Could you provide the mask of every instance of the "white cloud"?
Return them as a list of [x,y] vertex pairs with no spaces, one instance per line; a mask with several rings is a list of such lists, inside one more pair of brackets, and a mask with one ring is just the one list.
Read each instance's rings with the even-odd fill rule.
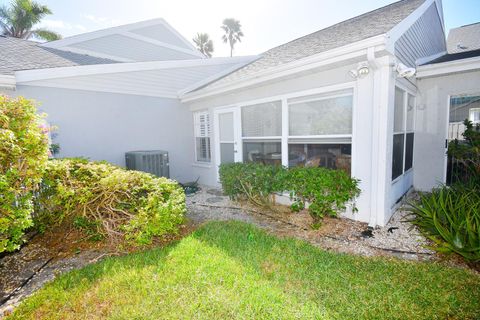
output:
[[82,17],[98,25],[103,26],[116,26],[122,24],[122,21],[118,19],[114,19],[106,17],[99,17],[91,14],[82,15],[84,16]]
[[65,22],[61,20],[44,19],[39,26],[44,27],[50,29],[70,30],[75,31],[75,30],[80,31],[85,31],[88,29],[84,26],[79,24],[72,24]]

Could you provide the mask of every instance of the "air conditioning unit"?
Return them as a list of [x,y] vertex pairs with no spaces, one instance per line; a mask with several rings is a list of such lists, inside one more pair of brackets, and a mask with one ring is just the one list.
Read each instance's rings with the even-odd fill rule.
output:
[[167,151],[155,150],[149,151],[133,151],[125,153],[126,165],[127,169],[141,171],[145,172],[150,173],[159,177],[165,177],[169,178],[169,160]]

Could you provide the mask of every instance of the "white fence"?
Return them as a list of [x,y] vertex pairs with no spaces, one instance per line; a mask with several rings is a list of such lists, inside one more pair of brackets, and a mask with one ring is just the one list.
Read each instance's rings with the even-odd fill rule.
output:
[[448,138],[449,141],[456,140],[454,139],[463,140],[463,135],[462,135],[466,129],[465,124],[464,126],[463,122],[451,122],[453,123],[449,123]]

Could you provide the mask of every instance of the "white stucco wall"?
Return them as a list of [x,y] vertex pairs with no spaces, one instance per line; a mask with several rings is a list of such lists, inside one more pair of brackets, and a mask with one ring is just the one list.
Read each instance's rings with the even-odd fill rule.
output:
[[193,180],[192,163],[194,149],[193,136],[193,126],[191,112],[176,99],[159,98],[134,95],[42,87],[26,86],[20,86],[9,95],[20,95],[37,101],[40,105],[39,110],[48,113],[48,122],[58,127],[57,136],[53,141],[60,144],[61,149],[59,157],[85,157],[95,160],[103,160],[123,166],[125,165],[124,152],[135,150],[165,150],[169,152],[171,177],[182,182]]
[[449,115],[449,106],[450,96],[469,94],[480,94],[480,70],[471,71],[434,77],[419,79],[417,83],[420,94],[417,104],[417,110],[414,161],[415,170],[414,179],[414,187],[419,190],[423,190],[427,191],[440,184],[445,182],[446,172],[446,155],[445,140],[447,139]]

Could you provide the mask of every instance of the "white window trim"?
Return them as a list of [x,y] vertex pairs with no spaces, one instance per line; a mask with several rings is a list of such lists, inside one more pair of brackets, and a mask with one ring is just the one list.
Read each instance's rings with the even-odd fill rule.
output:
[[[311,138],[313,140],[335,138],[350,138],[352,151],[351,160],[351,175],[355,177],[355,145],[353,137],[356,131],[356,112],[357,82],[348,82],[341,84],[328,86],[285,94],[273,96],[265,98],[250,100],[232,104],[216,107],[214,112],[215,114],[224,110],[235,108],[241,113],[241,108],[252,105],[272,102],[277,101],[281,101],[282,105],[282,136],[268,137],[255,137],[261,139],[271,138],[275,140],[279,139],[281,143],[282,165],[288,166],[288,149],[289,139],[307,139]],[[325,94],[326,96],[315,100],[330,99],[333,97],[352,96],[352,134],[332,135],[298,136],[289,136],[289,130],[288,101],[289,99],[305,97],[317,94]],[[243,140],[255,140],[254,137],[243,137],[241,133],[239,141],[241,146],[237,149],[242,150]],[[341,94],[334,93],[342,90],[351,90],[351,93]],[[215,136],[217,136],[217,116],[214,119]],[[234,121],[238,127],[241,128],[241,118]],[[215,149],[215,155],[220,151]],[[242,151],[241,156],[243,162],[243,152]],[[215,161],[219,164],[219,158]],[[321,144],[319,141],[314,144]],[[214,147],[217,148],[217,143]],[[332,95],[327,94],[332,93]]]
[[[197,166],[202,166],[202,167],[211,165],[212,160],[212,137],[211,130],[212,126],[211,122],[211,118],[210,114],[208,110],[204,110],[202,111],[197,111],[193,112],[194,140],[194,165]],[[209,146],[208,146],[210,153],[210,157],[208,161],[204,161],[198,160],[197,147],[197,138],[204,138],[206,137],[210,139],[209,140]],[[197,116],[199,120],[200,115],[205,115],[208,117],[207,132],[206,136],[202,137],[197,136],[196,130],[197,126]]]
[[[409,89],[405,86],[397,82],[394,87],[401,89],[403,92],[404,99],[403,100],[403,112],[404,110],[403,119],[403,131],[393,131],[392,138],[392,143],[394,135],[403,134],[404,138],[403,153],[402,174],[392,180],[392,185],[403,179],[403,177],[409,173],[414,170],[415,164],[415,158],[413,153],[412,167],[405,171],[406,159],[406,138],[408,133],[415,133],[416,123],[416,102],[417,100],[416,93]],[[410,94],[414,100],[413,119],[412,130],[407,130],[408,112],[408,97]],[[393,156],[393,142],[392,144],[392,158]],[[415,145],[415,138],[414,140],[414,147]]]
[[472,123],[477,124],[475,123],[480,123],[480,120],[475,122],[474,119],[473,114],[476,112],[480,113],[480,108],[471,108],[469,111],[469,119]]

